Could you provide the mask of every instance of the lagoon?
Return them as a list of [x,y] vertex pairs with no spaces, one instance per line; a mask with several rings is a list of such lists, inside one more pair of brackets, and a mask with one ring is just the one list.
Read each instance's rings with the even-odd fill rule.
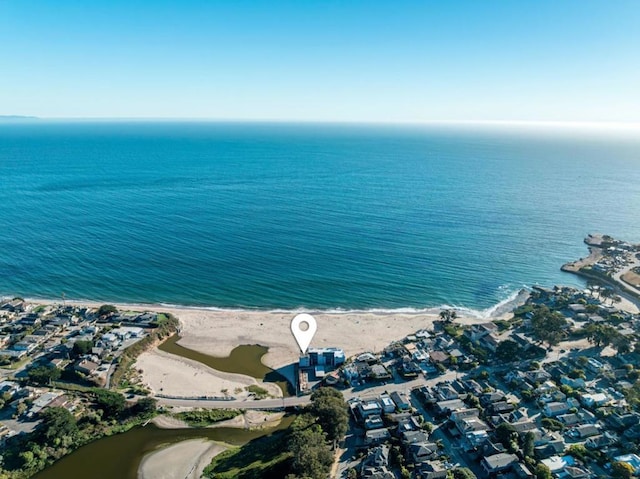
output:
[[169,338],[160,345],[159,349],[166,352],[193,360],[197,361],[219,371],[246,375],[258,379],[268,382],[276,383],[282,390],[284,395],[287,396],[294,393],[293,386],[287,381],[285,377],[262,363],[261,358],[268,352],[268,348],[260,345],[241,345],[233,349],[228,357],[215,357],[187,348],[178,344],[180,337],[176,334]]
[[94,479],[136,479],[139,465],[145,455],[161,447],[190,439],[203,438],[235,445],[240,445],[274,431],[288,428],[294,417],[286,417],[277,427],[263,430],[248,430],[232,428],[223,428],[162,429],[150,424],[144,427],[136,427],[125,433],[103,438],[86,445],[55,463],[50,467],[35,475],[34,479],[52,479],[86,477]]

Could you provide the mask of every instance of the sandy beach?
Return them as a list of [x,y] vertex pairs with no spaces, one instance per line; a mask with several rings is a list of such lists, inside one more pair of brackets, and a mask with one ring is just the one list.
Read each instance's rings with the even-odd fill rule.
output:
[[[158,305],[128,304],[114,304],[120,311],[153,311],[170,313],[180,319],[180,345],[214,356],[227,357],[235,347],[245,344],[257,344],[268,347],[269,351],[263,358],[263,363],[274,369],[283,371],[298,360],[300,352],[290,330],[290,322],[299,311],[281,312],[238,310],[221,310],[169,307]],[[310,347],[341,347],[349,357],[366,351],[378,352],[392,342],[422,329],[431,329],[438,317],[436,313],[382,312],[356,311],[346,312],[319,312],[309,311],[317,320],[317,330]],[[245,387],[255,383],[268,390],[272,396],[280,396],[281,392],[276,385],[262,382],[244,375],[225,373],[213,369],[201,363],[153,349],[140,355],[134,367],[141,372],[142,382],[155,393],[176,396],[219,396],[230,395],[240,399],[246,398],[248,394]],[[509,319],[512,315],[502,309],[496,315],[483,318],[459,313],[456,323],[468,325],[498,319]],[[97,307],[104,303],[92,302],[72,302],[80,306]],[[41,304],[48,302],[33,300]]]
[[227,449],[224,445],[204,439],[193,439],[178,443],[148,454],[142,461],[138,470],[138,479],[199,479],[204,469],[215,456]]
[[[200,309],[151,308],[168,312],[179,318],[181,327],[179,345],[214,356],[227,357],[234,347],[244,344],[258,344],[268,347],[269,351],[263,358],[264,364],[277,370],[298,362],[299,351],[290,331],[290,322],[296,313],[284,313],[241,311],[213,311]],[[338,347],[344,349],[347,357],[367,351],[380,351],[389,344],[421,329],[430,329],[438,316],[433,314],[415,313],[355,313],[326,313],[314,314],[318,325],[318,330],[312,342],[311,347]],[[179,396],[193,396],[198,395],[221,396],[224,390],[238,399],[247,398],[246,385],[257,384],[266,388],[274,397],[282,394],[275,385],[237,374],[222,373],[199,363],[154,349],[141,355],[135,367],[142,370],[142,381],[156,393]],[[462,324],[471,324],[489,320],[469,317],[460,317],[456,321]]]
[[142,371],[143,382],[149,386],[154,392],[172,396],[217,396],[221,397],[227,395],[240,399],[246,399],[250,394],[245,388],[252,385],[258,385],[267,390],[270,395],[276,397],[282,397],[282,391],[276,384],[263,382],[244,375],[221,372],[195,361],[170,354],[154,348],[140,355],[135,364],[135,368]]
[[[258,344],[268,347],[269,351],[263,358],[264,364],[277,370],[297,362],[299,357],[299,351],[290,331],[290,322],[296,313],[255,312],[251,311],[215,311],[195,309],[172,309],[162,308],[180,319],[181,328],[179,345],[211,355],[223,357],[228,356],[232,349],[241,344]],[[380,351],[389,344],[421,329],[431,329],[434,321],[438,319],[438,315],[421,313],[392,313],[351,312],[347,313],[314,313],[318,328],[311,347],[340,347],[349,356],[368,351]],[[235,386],[231,386],[226,382],[216,379],[216,372],[198,363],[189,364],[186,359],[174,357],[170,359],[153,350],[141,356],[136,366],[143,370],[142,381],[157,393],[162,387],[165,394],[186,395],[185,390],[193,394],[206,390],[210,396],[223,389],[235,390]],[[489,320],[470,317],[460,317],[456,321],[462,324],[480,323]],[[195,372],[191,368],[198,369],[203,380],[194,385],[192,379]],[[180,362],[190,367],[180,368]],[[167,393],[167,386],[173,392]],[[501,317],[511,317],[509,313]]]

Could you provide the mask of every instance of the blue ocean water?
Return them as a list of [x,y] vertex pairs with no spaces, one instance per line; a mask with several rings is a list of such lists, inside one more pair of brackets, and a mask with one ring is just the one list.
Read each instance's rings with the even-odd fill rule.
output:
[[34,122],[0,123],[0,294],[55,298],[64,292],[67,298],[221,307],[351,309],[427,308],[447,304],[482,310],[490,307],[526,285],[582,284],[580,280],[559,270],[562,263],[587,254],[581,239],[589,232],[601,232],[640,242],[640,136],[609,133],[453,126],[381,126],[188,122]]

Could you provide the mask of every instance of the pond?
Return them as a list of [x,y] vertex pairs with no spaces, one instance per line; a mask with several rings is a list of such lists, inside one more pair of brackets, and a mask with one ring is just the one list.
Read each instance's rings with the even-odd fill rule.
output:
[[61,459],[45,470],[32,477],[36,479],[52,479],[86,477],[94,479],[136,479],[139,465],[145,455],[163,446],[194,438],[206,438],[235,445],[240,445],[269,433],[289,427],[294,417],[285,417],[277,427],[260,430],[250,430],[230,428],[161,429],[152,424],[136,427],[124,433],[103,438],[86,445]]
[[182,346],[177,343],[180,339],[179,335],[175,334],[158,346],[160,350],[182,357],[197,361],[219,371],[241,374],[260,379],[266,382],[276,383],[282,390],[285,396],[288,396],[295,393],[291,384],[287,381],[285,377],[262,363],[262,357],[268,352],[268,348],[260,345],[241,345],[233,349],[228,357],[214,357]]

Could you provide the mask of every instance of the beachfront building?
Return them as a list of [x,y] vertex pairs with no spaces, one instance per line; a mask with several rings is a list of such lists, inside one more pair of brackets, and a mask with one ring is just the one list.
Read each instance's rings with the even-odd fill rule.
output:
[[314,386],[314,382],[323,380],[327,374],[344,363],[346,359],[345,353],[342,349],[333,347],[327,348],[309,348],[306,354],[300,357],[298,365],[298,389],[302,392],[309,392]]
[[337,367],[344,363],[346,358],[343,350],[338,348],[330,347],[332,348],[309,348],[306,355],[302,356],[300,359],[300,366],[305,367],[324,366],[328,369],[332,369]]
[[300,370],[313,371],[313,375],[316,379],[320,379],[324,378],[327,372],[332,370],[343,364],[345,361],[345,355],[343,350],[338,348],[310,348],[305,355],[301,356],[299,362],[299,366]]

